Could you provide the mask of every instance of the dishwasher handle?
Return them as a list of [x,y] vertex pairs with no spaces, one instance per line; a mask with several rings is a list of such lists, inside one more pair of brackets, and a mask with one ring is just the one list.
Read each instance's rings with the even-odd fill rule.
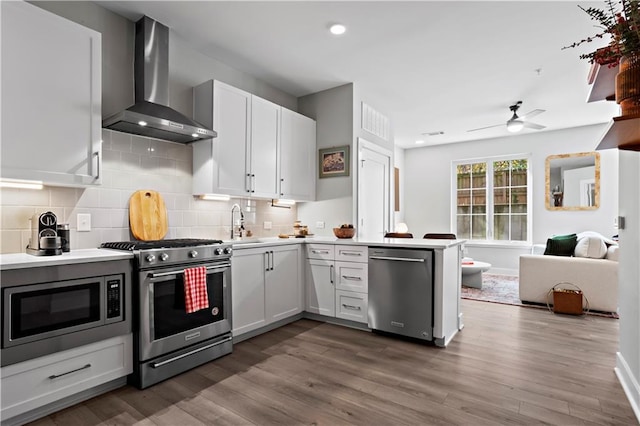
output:
[[416,258],[395,257],[387,256],[369,256],[369,259],[380,260],[398,261],[407,262],[411,262],[424,263],[426,259]]

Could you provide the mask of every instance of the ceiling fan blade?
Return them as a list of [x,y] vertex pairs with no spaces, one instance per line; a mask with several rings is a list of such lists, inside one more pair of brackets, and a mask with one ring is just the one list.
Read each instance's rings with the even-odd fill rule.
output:
[[504,124],[499,124],[495,125],[478,128],[472,129],[471,130],[467,130],[467,132],[471,132],[481,130],[497,127],[504,126]]
[[520,117],[520,119],[525,120],[529,119],[542,113],[546,111],[546,110],[539,109],[535,109]]
[[524,127],[527,128],[531,129],[540,130],[546,128],[546,126],[530,122],[524,122]]

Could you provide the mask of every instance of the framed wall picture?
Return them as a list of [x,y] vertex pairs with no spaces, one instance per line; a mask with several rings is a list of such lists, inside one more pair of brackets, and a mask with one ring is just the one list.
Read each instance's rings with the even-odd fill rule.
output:
[[349,166],[350,162],[349,153],[349,145],[340,147],[320,149],[319,152],[319,177],[321,178],[341,176],[349,176]]

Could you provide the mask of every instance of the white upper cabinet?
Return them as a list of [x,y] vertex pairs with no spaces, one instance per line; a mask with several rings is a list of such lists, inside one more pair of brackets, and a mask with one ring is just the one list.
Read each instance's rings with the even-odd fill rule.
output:
[[315,160],[316,142],[316,121],[290,110],[282,108],[281,119],[281,145],[280,168],[280,183],[279,198],[292,199],[299,201],[315,201],[316,164]]
[[280,117],[281,107],[268,101],[252,95],[251,143],[250,155],[251,159],[248,174],[250,174],[250,188],[252,196],[264,198],[278,198],[278,153],[280,137]]
[[200,141],[193,144],[193,194],[217,193],[241,196],[250,196],[250,179],[247,175],[248,166],[250,161],[249,152],[251,125],[251,94],[218,81],[208,81],[194,88],[194,119],[215,130],[218,134],[217,138]]
[[100,184],[101,142],[101,34],[28,3],[2,1],[1,6],[1,64],[2,109],[1,118],[1,178],[40,180],[53,186],[84,186]]
[[313,200],[315,195],[315,121],[256,96],[218,81],[211,80],[194,88],[194,118],[218,132],[218,138],[193,143],[193,193],[197,195],[211,193],[260,198],[289,198],[302,201]]

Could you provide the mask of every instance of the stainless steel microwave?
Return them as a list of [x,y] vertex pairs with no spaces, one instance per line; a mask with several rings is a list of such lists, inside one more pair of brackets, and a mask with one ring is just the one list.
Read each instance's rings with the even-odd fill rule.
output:
[[46,354],[87,344],[105,338],[131,332],[130,321],[125,310],[127,278],[129,274],[123,273],[57,281],[7,287],[2,287],[2,366],[10,364]]

